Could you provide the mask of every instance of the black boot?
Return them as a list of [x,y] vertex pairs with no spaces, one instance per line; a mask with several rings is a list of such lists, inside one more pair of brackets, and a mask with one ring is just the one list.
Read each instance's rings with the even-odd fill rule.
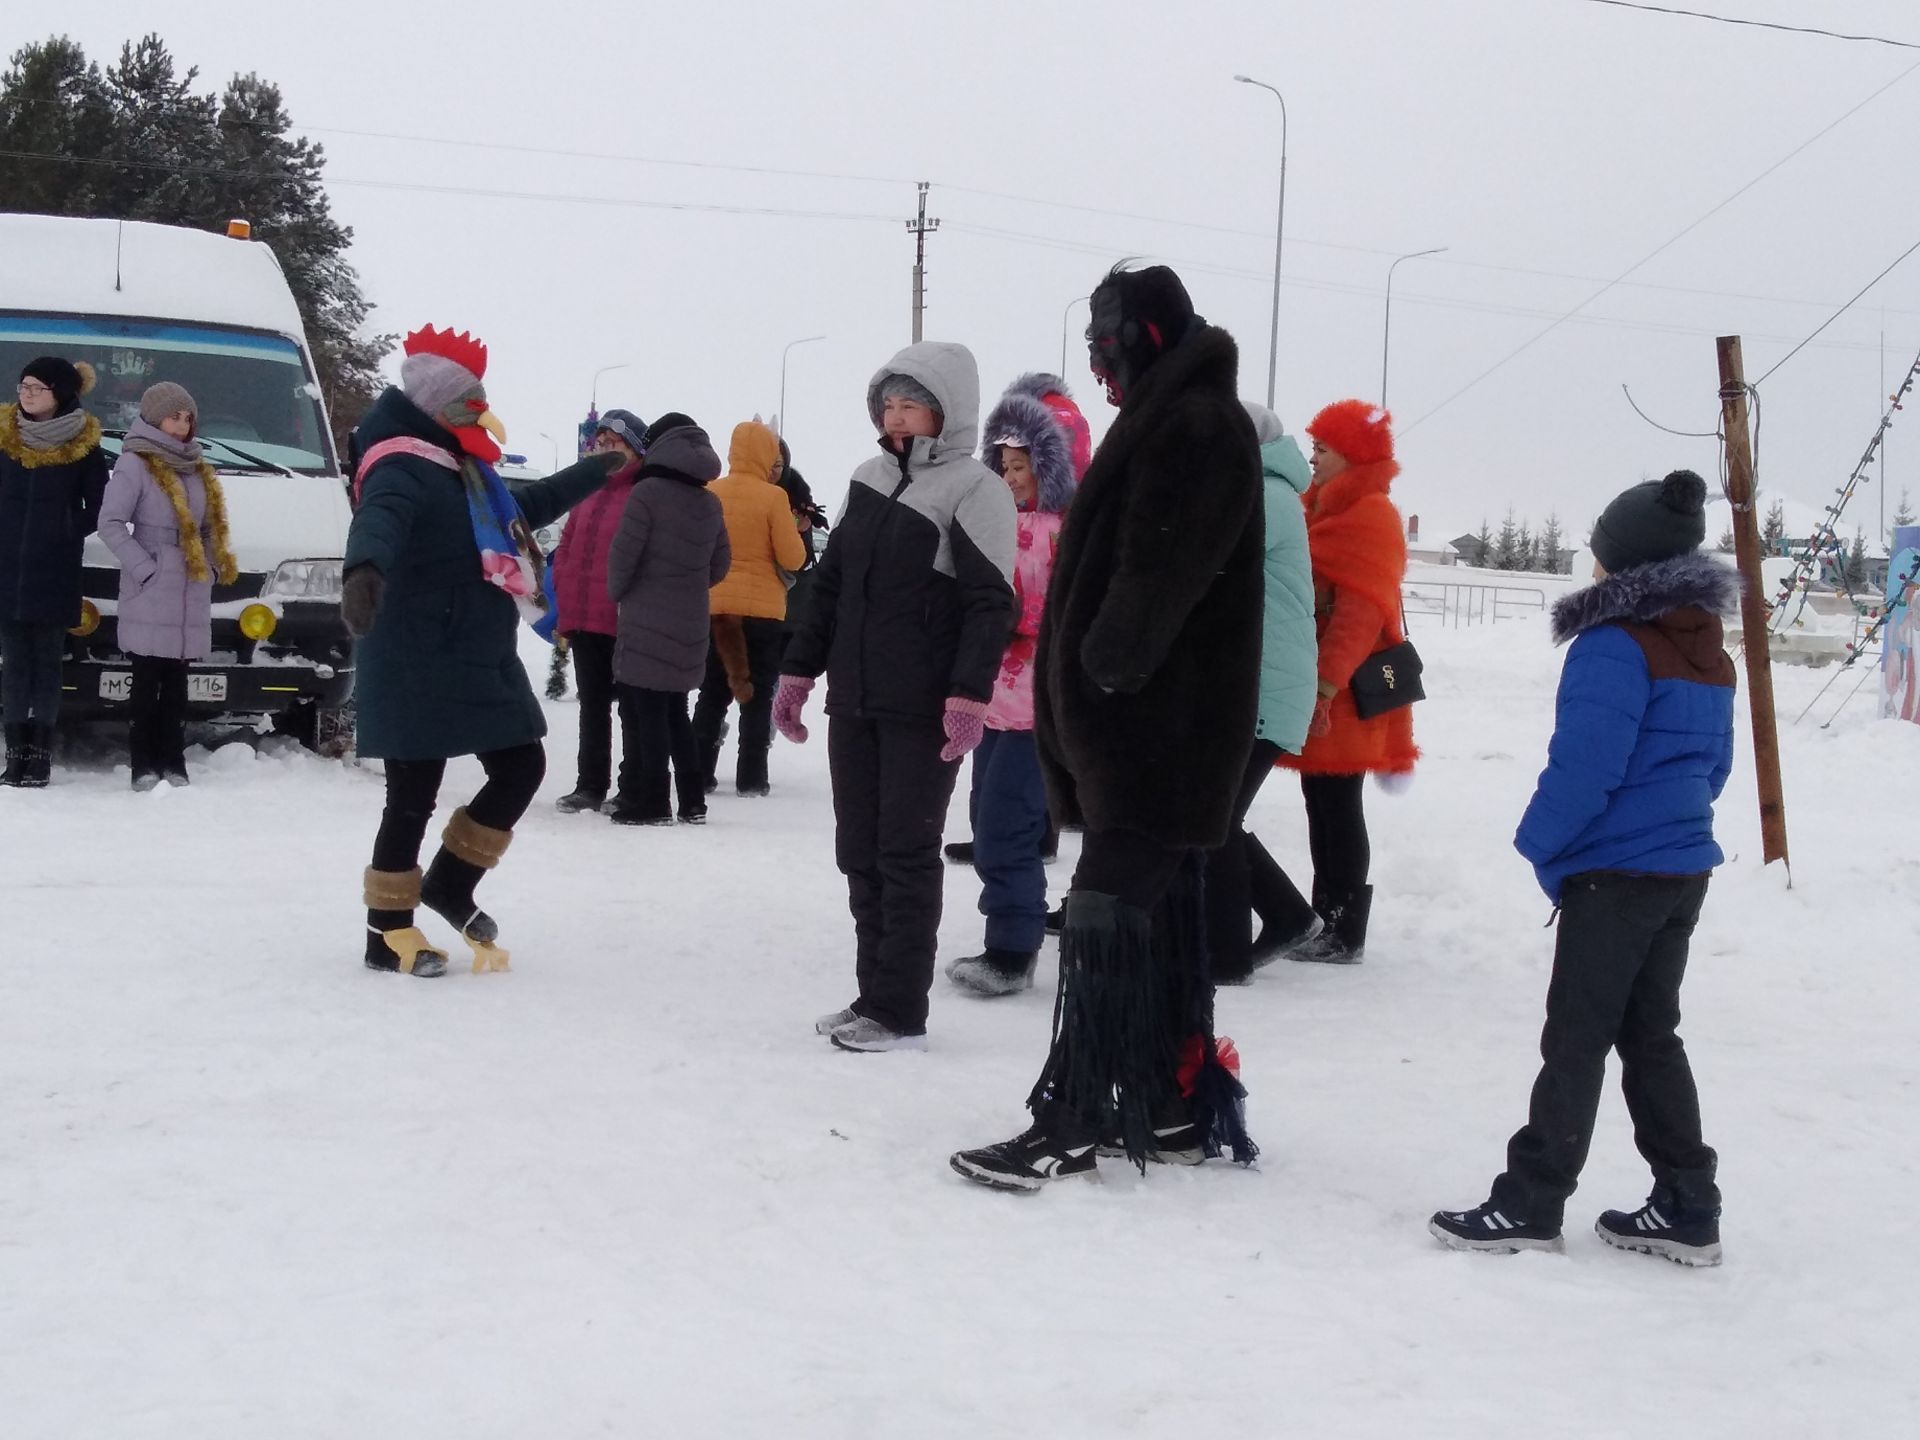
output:
[[1363,886],[1350,893],[1322,898],[1320,914],[1325,918],[1325,928],[1320,934],[1287,952],[1290,959],[1307,962],[1341,964],[1361,963],[1364,954],[1373,887]]
[[50,783],[51,765],[52,727],[31,723],[27,728],[25,759],[22,786],[28,788],[46,788]]
[[736,793],[743,797],[763,797],[770,794],[768,755],[767,749],[751,750],[743,744],[738,749],[736,761]]
[[17,788],[26,785],[27,749],[27,725],[9,724],[4,726],[5,764],[4,773],[0,775],[0,785]]
[[414,907],[420,900],[421,874],[418,868],[402,872],[386,872],[369,867],[363,875],[363,902],[368,906],[364,961],[369,969],[409,974],[418,978],[436,978],[446,974],[447,958],[414,924]]
[[495,920],[474,902],[474,891],[480,879],[498,864],[511,842],[513,832],[486,826],[474,820],[464,806],[454,811],[443,834],[443,846],[429,866],[421,883],[420,902],[456,928],[473,951],[473,967],[476,972],[508,969],[509,953],[497,945],[499,929]]
[[606,797],[604,788],[597,793],[583,783],[576,786],[574,791],[556,800],[556,808],[560,813],[568,814],[598,811]]
[[1323,925],[1316,906],[1304,897],[1255,834],[1247,833],[1245,839],[1248,874],[1248,895],[1254,912],[1262,926],[1252,945],[1252,966],[1257,970],[1320,933]]
[[957,865],[970,866],[974,863],[975,851],[974,842],[970,840],[963,842],[950,842],[943,846],[943,856],[948,863]]

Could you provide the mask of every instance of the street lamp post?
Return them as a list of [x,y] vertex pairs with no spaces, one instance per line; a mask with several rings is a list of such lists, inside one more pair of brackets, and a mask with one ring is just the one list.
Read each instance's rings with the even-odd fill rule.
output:
[[1391,300],[1393,274],[1398,265],[1407,260],[1443,253],[1449,248],[1441,246],[1401,255],[1390,264],[1387,278],[1383,338],[1382,374],[1380,407],[1385,410],[1387,401],[1389,344],[1390,340]]
[[787,361],[791,349],[799,345],[821,341],[827,338],[824,334],[792,340],[783,349],[781,367],[780,404],[776,416],[776,431],[784,437],[786,420]]
[[1090,295],[1075,298],[1069,302],[1063,311],[1061,360],[1059,375],[1064,380],[1067,367],[1068,339],[1069,335],[1068,320],[1074,306],[1090,300]]
[[632,368],[630,362],[622,362],[601,367],[594,372],[590,392],[590,414],[597,418],[597,383],[600,376],[620,369]]
[[537,432],[539,438],[546,440],[552,449],[552,471],[557,473],[559,469],[558,462],[558,448],[557,441],[549,434],[545,432]]
[[1243,74],[1232,77],[1236,81],[1267,90],[1280,102],[1282,122],[1279,196],[1276,229],[1269,359],[1266,402],[1269,409],[1274,408],[1275,400],[1280,294],[1284,230],[1287,159],[1287,113],[1284,98],[1276,87]]

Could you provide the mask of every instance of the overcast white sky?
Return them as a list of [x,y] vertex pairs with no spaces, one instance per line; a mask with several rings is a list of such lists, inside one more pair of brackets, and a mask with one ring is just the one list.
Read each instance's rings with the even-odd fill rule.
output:
[[[1500,372],[1451,399],[1489,366],[1920,59],[1913,51],[1642,14],[1579,0],[1258,0],[1242,3],[601,4],[334,0],[326,5],[72,0],[57,8],[7,6],[5,49],[62,29],[104,62],[134,33],[153,26],[211,82],[251,69],[281,84],[297,123],[326,145],[335,212],[357,232],[353,258],[387,330],[431,322],[473,329],[493,348],[489,390],[518,447],[545,464],[544,430],[565,449],[601,365],[600,405],[688,410],[723,440],[735,420],[777,409],[783,344],[825,332],[791,353],[787,429],[799,465],[826,499],[869,452],[864,381],[909,335],[912,180],[933,180],[927,336],[971,345],[989,398],[1020,370],[1059,366],[1063,310],[1122,255],[1161,258],[1182,270],[1202,312],[1241,340],[1243,395],[1264,394],[1281,107],[1230,76],[1243,70],[1282,89],[1291,120],[1277,409],[1293,429],[1331,399],[1379,394],[1384,276],[1394,254],[1445,245],[1447,254],[1401,265],[1395,285],[1390,401],[1404,435],[1399,500],[1434,529],[1469,529],[1512,504],[1536,519],[1555,508],[1579,531],[1618,487],[1684,463],[1715,476],[1716,445],[1660,434],[1628,410],[1620,385],[1669,426],[1708,431],[1716,421],[1714,335],[1741,332],[1754,378],[1920,236],[1920,188],[1912,183],[1920,72],[1907,77]],[[1823,502],[1860,454],[1882,406],[1881,327],[1890,389],[1920,349],[1920,254],[1763,386],[1762,486]],[[1920,40],[1912,0],[1702,0],[1693,8]],[[1109,417],[1084,368],[1084,305],[1072,314],[1067,374],[1099,432]],[[1893,432],[1888,488],[1920,490],[1920,423]],[[659,208],[670,203],[832,213],[836,218]]]

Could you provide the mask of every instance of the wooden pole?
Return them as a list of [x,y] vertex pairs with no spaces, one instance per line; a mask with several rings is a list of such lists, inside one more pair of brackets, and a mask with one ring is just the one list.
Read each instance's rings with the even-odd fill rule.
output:
[[1790,887],[1791,875],[1769,643],[1769,619],[1762,574],[1761,536],[1756,510],[1748,399],[1740,337],[1723,335],[1716,341],[1727,471],[1726,495],[1731,505],[1736,557],[1743,583],[1741,600],[1743,643],[1754,744],[1764,862],[1785,861]]

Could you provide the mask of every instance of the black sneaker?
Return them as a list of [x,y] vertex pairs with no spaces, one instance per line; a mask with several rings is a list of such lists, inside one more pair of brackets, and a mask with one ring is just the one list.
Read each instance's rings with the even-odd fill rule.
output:
[[948,843],[943,848],[943,854],[946,861],[954,865],[971,866],[974,862],[974,842],[969,841]]
[[597,811],[605,801],[605,793],[595,793],[584,788],[578,789],[556,800],[556,811],[565,814],[571,814]]
[[1607,1210],[1596,1220],[1595,1233],[1609,1245],[1626,1250],[1657,1256],[1688,1267],[1712,1267],[1722,1263],[1718,1212],[1690,1212],[1680,1209],[1670,1191],[1660,1188],[1637,1211]]
[[615,804],[606,812],[613,824],[628,826],[670,826],[676,823],[674,815],[670,812],[649,812],[639,807],[620,804]]
[[1564,1253],[1564,1241],[1559,1227],[1533,1224],[1506,1215],[1490,1200],[1475,1208],[1462,1212],[1436,1212],[1429,1221],[1429,1231],[1450,1249],[1496,1253],[1515,1253],[1524,1250]]
[[707,823],[708,813],[705,808],[697,810],[682,812],[678,817],[679,824],[702,825]]
[[1015,1139],[978,1149],[957,1152],[950,1157],[950,1165],[959,1175],[990,1188],[1027,1193],[1037,1192],[1050,1180],[1093,1175],[1096,1170],[1095,1146],[1091,1143],[1069,1145],[1055,1139],[1036,1124]]
[[[1145,1157],[1148,1163],[1191,1166],[1200,1164],[1207,1158],[1199,1129],[1189,1121],[1166,1127],[1157,1127],[1153,1133],[1153,1142]],[[1096,1148],[1097,1155],[1103,1158],[1126,1158],[1124,1142],[1117,1134],[1101,1141]]]

